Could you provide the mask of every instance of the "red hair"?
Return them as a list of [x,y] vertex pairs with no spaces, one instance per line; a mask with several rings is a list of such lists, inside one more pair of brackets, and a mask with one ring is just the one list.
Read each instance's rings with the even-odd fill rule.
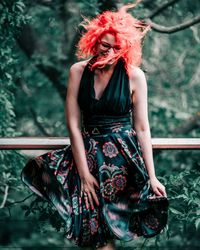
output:
[[133,17],[131,14],[127,13],[127,10],[136,6],[141,0],[137,0],[135,4],[129,4],[122,7],[116,12],[106,11],[101,14],[97,15],[97,17],[91,20],[84,18],[84,20],[81,24],[86,30],[86,32],[79,41],[77,55],[79,59],[86,58],[97,55],[97,47],[98,41],[104,34],[109,33],[114,35],[116,39],[117,44],[122,48],[116,52],[114,56],[108,56],[102,57],[97,59],[91,67],[91,71],[92,70],[97,67],[104,67],[109,60],[123,58],[125,63],[125,67],[128,74],[129,74],[129,65],[140,66],[142,59],[142,39],[150,28],[150,26],[143,22]]

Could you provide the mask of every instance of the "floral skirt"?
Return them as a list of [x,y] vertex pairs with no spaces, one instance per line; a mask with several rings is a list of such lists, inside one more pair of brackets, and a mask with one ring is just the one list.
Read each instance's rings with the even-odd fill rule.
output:
[[55,206],[60,215],[65,222],[65,229],[67,238],[74,240],[75,244],[81,247],[86,246],[99,247],[104,246],[110,239],[117,239],[125,241],[133,240],[139,236],[152,237],[156,235],[162,231],[166,225],[167,221],[168,201],[165,197],[150,199],[154,194],[151,188],[148,175],[142,155],[142,151],[137,139],[137,135],[130,123],[125,123],[115,122],[111,124],[84,126],[82,129],[82,133],[87,161],[90,172],[97,179],[100,188],[96,188],[96,192],[99,200],[100,206],[94,205],[94,210],[86,206],[84,197],[82,197],[80,192],[81,184],[70,145],[64,148],[51,151],[28,161],[21,174],[22,181],[34,192]]

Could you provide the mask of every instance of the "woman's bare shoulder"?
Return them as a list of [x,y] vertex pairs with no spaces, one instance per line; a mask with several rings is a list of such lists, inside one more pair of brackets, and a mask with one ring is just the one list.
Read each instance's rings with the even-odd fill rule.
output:
[[131,87],[133,91],[137,89],[137,88],[141,88],[142,86],[145,87],[146,83],[146,79],[144,71],[140,68],[136,66],[132,66],[131,64],[130,69],[130,74],[129,76]]
[[72,89],[71,88],[75,90],[78,90],[81,80],[81,79],[84,69],[88,62],[88,60],[83,61],[77,62],[72,65],[71,66],[69,72],[68,85],[68,89]]
[[133,80],[139,80],[145,77],[145,75],[144,71],[140,68],[136,66],[130,65],[130,79]]
[[70,69],[70,73],[75,74],[73,73],[80,75],[84,72],[83,71],[89,60],[83,60],[85,61],[80,61],[75,63],[72,65],[71,65]]

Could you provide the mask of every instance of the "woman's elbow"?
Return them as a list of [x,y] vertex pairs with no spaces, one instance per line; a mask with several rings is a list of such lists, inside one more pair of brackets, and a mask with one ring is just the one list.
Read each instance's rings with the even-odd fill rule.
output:
[[81,129],[81,127],[79,123],[77,123],[67,122],[67,128],[70,135],[77,135],[77,133],[80,133]]
[[143,123],[136,123],[134,127],[136,131],[136,132],[141,133],[149,133],[150,131],[149,123],[147,122]]
[[67,127],[70,134],[77,133],[77,130],[79,133],[80,129],[80,126],[77,124],[69,124],[68,122]]

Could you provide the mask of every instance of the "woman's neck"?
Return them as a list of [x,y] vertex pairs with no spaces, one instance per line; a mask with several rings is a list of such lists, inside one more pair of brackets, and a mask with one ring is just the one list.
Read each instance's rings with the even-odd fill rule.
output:
[[98,68],[98,66],[95,70],[97,74],[100,73],[108,73],[113,71],[117,63],[117,61],[115,62],[114,63],[109,65],[110,64],[106,64],[103,68]]

